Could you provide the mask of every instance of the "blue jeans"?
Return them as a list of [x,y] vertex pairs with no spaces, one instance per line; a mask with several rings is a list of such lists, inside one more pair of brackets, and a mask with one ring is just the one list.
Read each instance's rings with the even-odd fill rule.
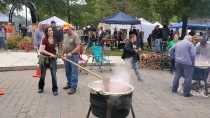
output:
[[187,65],[179,63],[176,62],[175,65],[175,74],[173,82],[172,91],[172,92],[176,93],[179,86],[179,79],[182,77],[184,77],[184,96],[188,96],[190,94],[191,88],[192,77],[194,69],[194,67],[190,65]]
[[132,63],[131,61],[132,65],[132,67],[134,71],[135,75],[136,75],[138,80],[143,80],[143,79],[140,74],[139,70],[140,68],[139,61],[132,59]]
[[171,70],[170,70],[172,74],[175,70],[175,59],[170,58],[171,66]]
[[154,51],[157,52],[161,52],[161,46],[162,48],[161,43],[162,42],[161,39],[155,39],[154,47]]
[[[79,74],[78,69],[78,67],[70,63],[71,62],[64,61],[65,68],[67,80],[67,85],[71,88],[75,89],[77,88],[78,80],[78,72]],[[79,59],[79,54],[74,54],[70,57],[67,57],[68,59],[76,63],[78,63]]]
[[[57,86],[56,71],[57,71],[56,59],[50,59],[50,67],[49,67],[51,72],[52,82],[52,91],[57,91],[58,87]],[[39,82],[39,89],[44,89],[45,81],[46,72],[48,65],[44,64],[40,64],[41,74],[41,76]]]
[[5,38],[4,37],[0,37],[0,49],[3,48],[5,48]]

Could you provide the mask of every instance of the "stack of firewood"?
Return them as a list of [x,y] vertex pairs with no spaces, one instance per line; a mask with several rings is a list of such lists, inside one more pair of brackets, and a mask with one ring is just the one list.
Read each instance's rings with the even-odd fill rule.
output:
[[140,64],[141,68],[156,69],[161,69],[161,61],[167,60],[168,56],[166,55],[155,53],[144,53],[140,55]]

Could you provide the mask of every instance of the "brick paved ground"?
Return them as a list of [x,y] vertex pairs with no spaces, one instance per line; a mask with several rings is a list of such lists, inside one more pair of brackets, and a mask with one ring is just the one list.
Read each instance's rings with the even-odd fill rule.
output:
[[[80,74],[79,87],[77,94],[71,96],[67,95],[66,91],[61,89],[65,84],[64,69],[59,69],[58,74],[59,96],[53,97],[51,90],[51,82],[50,77],[48,72],[47,76],[45,90],[44,94],[37,94],[37,82],[39,81],[31,77],[33,71],[27,71],[5,72],[0,73],[0,87],[4,89],[6,93],[6,95],[0,97],[0,118],[85,118],[89,105],[89,91],[87,85],[88,82],[94,81],[94,77],[84,74]],[[142,73],[145,79],[144,83],[140,83],[133,79],[135,90],[133,98],[133,104],[134,108],[137,118],[210,118],[210,98],[197,97],[185,98],[179,95],[171,94],[170,89],[170,81],[171,75],[167,72],[159,71],[143,70]],[[109,77],[109,73],[102,73]],[[94,118],[91,114],[91,118]],[[130,114],[128,118],[131,118]]]

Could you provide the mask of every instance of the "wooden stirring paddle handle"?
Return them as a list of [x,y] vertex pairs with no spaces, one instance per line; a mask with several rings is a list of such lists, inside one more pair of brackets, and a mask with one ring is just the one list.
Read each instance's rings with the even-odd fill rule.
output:
[[85,68],[74,62],[66,58],[63,58],[64,60],[69,62],[70,63],[71,63],[76,66],[86,71],[99,79],[103,79],[104,78],[100,75],[87,69],[88,68]]

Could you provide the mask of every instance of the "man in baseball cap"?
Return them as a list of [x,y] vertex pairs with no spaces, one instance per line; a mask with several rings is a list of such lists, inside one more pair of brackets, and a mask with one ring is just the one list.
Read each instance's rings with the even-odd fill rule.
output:
[[78,81],[78,76],[79,72],[78,71],[78,67],[65,60],[66,59],[68,59],[76,63],[78,63],[79,59],[80,45],[81,41],[77,33],[72,30],[73,28],[73,26],[71,24],[65,23],[63,27],[64,33],[63,50],[63,56],[65,68],[66,72],[67,84],[63,89],[69,89],[68,94],[74,94],[76,92]]

